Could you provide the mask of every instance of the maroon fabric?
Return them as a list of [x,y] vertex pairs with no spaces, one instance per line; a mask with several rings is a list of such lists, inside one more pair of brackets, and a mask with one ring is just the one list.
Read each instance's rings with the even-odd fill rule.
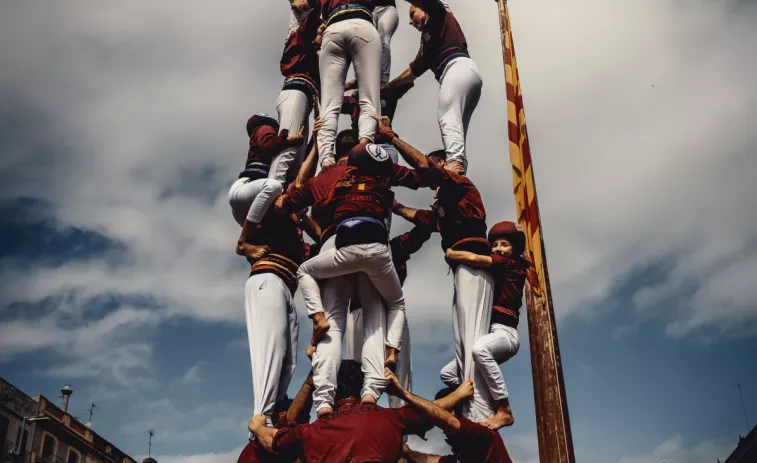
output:
[[257,440],[254,440],[249,442],[247,446],[243,450],[240,455],[237,463],[293,463],[297,459],[270,454],[261,447]]
[[509,455],[501,437],[498,433],[478,424],[464,418],[459,418],[461,425],[460,430],[449,438],[454,454],[440,458],[440,463],[513,463]]
[[413,75],[419,77],[429,69],[437,68],[444,62],[456,54],[467,55],[467,41],[459,24],[453,14],[449,12],[439,0],[424,0],[422,9],[428,14],[429,19],[421,32],[421,45],[416,57],[410,65]]
[[353,401],[342,401],[335,412],[318,419],[314,423],[278,431],[273,442],[273,449],[275,453],[291,455],[302,452],[306,463],[368,463],[397,461],[401,454],[403,436],[407,434],[422,434],[431,427],[418,412],[408,407],[393,409],[372,405],[363,405]]
[[270,252],[281,255],[298,263],[302,263],[304,258],[305,252],[304,242],[301,231],[298,227],[298,221],[297,216],[277,213],[276,211],[271,211],[266,214],[261,222],[258,226],[256,232],[250,240],[250,243],[256,245],[266,245],[270,247]]
[[[489,254],[488,246],[486,221],[486,213],[480,193],[473,183],[466,177],[454,173],[430,162],[428,172],[422,177],[429,187],[439,187],[438,198],[430,210],[421,210],[416,213],[413,222],[424,226],[433,231],[439,230],[442,238],[442,246],[444,250],[452,248],[479,253]],[[462,241],[470,243],[462,247],[455,245]]]
[[249,148],[247,160],[247,165],[256,162],[270,164],[274,156],[280,153],[285,146],[288,135],[288,131],[284,130],[277,134],[276,129],[270,126],[264,125],[254,129],[249,140]]
[[492,264],[489,271],[494,280],[494,295],[493,308],[490,322],[502,324],[516,328],[519,321],[519,312],[522,305],[524,286],[531,263],[524,259],[504,257],[496,254],[491,254]]
[[431,233],[429,229],[422,226],[417,225],[408,232],[393,238],[390,242],[390,246],[393,263],[398,274],[401,284],[403,284],[407,276],[407,264],[412,254],[418,251],[427,240],[430,239]]
[[317,46],[314,43],[318,29],[321,23],[320,14],[320,8],[317,6],[311,9],[297,30],[290,35],[285,42],[285,46],[280,65],[281,74],[285,77],[290,77],[296,75],[304,76],[309,79],[315,84],[316,88],[320,88],[319,61]]
[[311,213],[312,217],[322,228],[321,242],[325,241],[333,232],[334,204],[329,204],[327,201],[335,184],[342,178],[347,167],[344,161],[324,167],[319,174],[306,182],[298,188],[292,188],[289,194],[284,197],[283,204],[285,209],[290,212],[298,211],[312,205]]

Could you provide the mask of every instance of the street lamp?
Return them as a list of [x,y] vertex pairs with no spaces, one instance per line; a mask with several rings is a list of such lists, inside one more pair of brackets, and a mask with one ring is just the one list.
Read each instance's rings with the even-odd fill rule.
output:
[[24,436],[26,429],[25,427],[26,423],[31,423],[39,421],[47,421],[51,419],[47,416],[33,416],[31,417],[23,417],[21,431],[19,435],[18,440],[14,449],[10,450],[9,455],[14,459],[20,455],[26,449],[21,449],[21,447],[25,441]]

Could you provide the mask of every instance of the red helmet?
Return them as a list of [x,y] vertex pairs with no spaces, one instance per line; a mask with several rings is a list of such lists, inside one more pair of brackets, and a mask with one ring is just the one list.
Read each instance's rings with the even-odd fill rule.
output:
[[514,255],[520,255],[525,251],[526,236],[519,225],[510,221],[503,221],[495,224],[490,230],[487,238],[491,242],[498,238],[503,238],[508,240],[512,246]]
[[247,132],[248,136],[251,136],[253,131],[258,127],[266,125],[274,128],[278,132],[279,128],[279,124],[276,119],[266,114],[259,113],[252,116],[247,122]]

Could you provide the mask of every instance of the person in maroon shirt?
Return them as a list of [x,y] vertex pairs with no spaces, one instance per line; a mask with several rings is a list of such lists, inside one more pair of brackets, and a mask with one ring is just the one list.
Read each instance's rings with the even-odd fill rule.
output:
[[335,412],[319,418],[313,423],[300,425],[293,428],[281,429],[266,426],[264,418],[257,414],[250,420],[249,427],[263,448],[277,455],[303,454],[306,463],[346,463],[393,462],[400,458],[403,435],[412,434],[422,435],[433,425],[423,413],[409,406],[397,409],[384,408],[374,404],[361,404],[359,398],[363,382],[363,375],[359,362],[343,360],[339,369],[337,393],[337,404]]
[[[321,19],[320,6],[311,8],[307,1],[297,0],[291,4],[294,17],[301,16],[297,26],[287,37],[280,63],[280,71],[285,80],[276,104],[280,126],[293,134],[303,129],[305,138],[308,136],[308,118],[311,111],[315,107],[317,116],[317,102],[320,85],[319,62],[319,52],[325,25]],[[285,184],[296,174],[305,155],[305,151],[304,147],[285,147],[272,161],[269,177]]]
[[[494,301],[491,314],[491,324],[489,333],[478,340],[473,348],[473,359],[478,369],[484,374],[492,397],[497,402],[497,410],[494,416],[481,424],[495,430],[513,424],[514,420],[508,398],[509,394],[499,365],[513,357],[519,350],[519,338],[517,329],[522,302],[524,285],[531,268],[531,263],[522,256],[525,250],[525,235],[514,222],[504,221],[496,224],[491,228],[488,237],[492,245],[492,255],[483,256],[463,251],[447,250],[445,257],[448,262],[470,265],[475,268],[486,269],[494,279]],[[453,359],[442,371],[442,379],[449,387],[458,384],[457,364]]]
[[[414,223],[424,225],[433,231],[440,231],[442,248],[467,251],[487,257],[492,252],[487,238],[486,213],[479,191],[469,179],[452,171],[453,167],[446,163],[443,153],[435,152],[427,157],[401,139],[393,132],[389,119],[382,117],[380,121],[379,139],[389,141],[409,164],[417,170],[428,184],[437,188],[437,200],[431,210],[422,211],[401,206],[395,207],[395,213]],[[486,271],[463,264],[452,265],[454,276],[453,323],[456,357],[461,378],[474,379],[474,396],[472,401],[465,405],[465,417],[477,421],[485,421],[494,415],[494,406],[483,376],[475,367],[472,357],[472,347],[478,339],[488,333],[493,293],[493,280]]]
[[[409,463],[512,463],[512,460],[500,435],[495,431],[461,417],[459,407],[453,407],[449,413],[452,417],[443,416],[449,423],[446,427],[440,426],[445,434],[447,442],[450,446],[453,453],[447,456],[431,455],[411,450],[407,445],[403,447],[403,458]],[[460,389],[446,388],[437,393],[435,403],[439,404]]]
[[415,59],[407,69],[389,83],[391,87],[404,85],[413,81],[431,68],[440,85],[437,116],[446,154],[446,159],[453,171],[462,174],[467,171],[468,161],[466,150],[466,137],[469,123],[480,98],[482,87],[482,79],[476,64],[469,56],[466,38],[459,24],[445,3],[439,0],[406,0],[411,3],[410,14],[411,24],[421,32],[421,46]]

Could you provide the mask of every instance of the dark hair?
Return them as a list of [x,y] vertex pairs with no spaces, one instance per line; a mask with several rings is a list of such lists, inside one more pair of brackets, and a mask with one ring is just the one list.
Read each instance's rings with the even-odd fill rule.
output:
[[430,153],[427,156],[432,162],[437,163],[441,162],[446,160],[446,151],[443,149],[439,150],[437,150]]
[[[436,395],[434,400],[438,400],[448,396],[449,395],[455,391],[457,389],[454,387],[450,387],[448,386],[438,391]],[[461,411],[461,404],[458,404],[453,411],[459,415],[460,415]]]
[[[347,129],[340,132],[337,136],[335,142],[335,158],[337,161],[348,155],[350,151],[354,146],[358,144],[358,131],[351,129]],[[355,141],[345,141],[345,138],[351,138]]]
[[335,401],[351,398],[360,399],[361,392],[363,385],[364,374],[363,374],[360,362],[353,360],[343,360],[340,365],[337,377],[337,385]]

